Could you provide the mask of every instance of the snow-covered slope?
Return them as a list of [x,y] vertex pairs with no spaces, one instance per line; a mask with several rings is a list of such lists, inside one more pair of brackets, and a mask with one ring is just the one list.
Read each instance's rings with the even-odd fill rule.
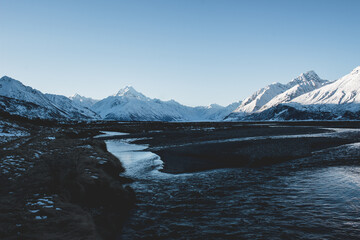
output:
[[122,89],[116,94],[102,100],[93,105],[92,109],[98,113],[102,118],[107,119],[126,121],[194,121],[221,120],[235,108],[232,104],[227,107],[223,107],[218,105],[211,105],[208,107],[191,107],[182,105],[174,100],[166,101],[162,101],[158,99],[151,99],[138,92],[132,87],[129,86]]
[[289,89],[273,98],[264,105],[261,107],[259,111],[263,111],[279,104],[285,103],[289,102],[299,96],[312,91],[321,87],[329,83],[329,81],[327,80],[320,79],[320,78],[314,71],[310,71],[300,75],[300,76],[294,79],[285,86],[289,87]]
[[195,110],[199,119],[205,120],[218,121],[222,120],[237,108],[241,103],[242,102],[235,102],[225,107],[221,106],[217,104],[212,104],[208,106],[203,106],[195,107]]
[[308,92],[324,85],[328,81],[320,79],[317,74],[313,70],[308,72],[304,73],[299,76],[286,84],[276,83],[269,85],[259,90],[249,97],[243,101],[241,105],[233,113],[240,113],[249,114],[257,111],[261,111],[276,105],[280,103],[287,102],[296,97],[306,92]]
[[236,108],[240,104],[237,103],[224,107],[214,104],[207,107],[191,107],[182,105],[174,100],[168,101],[162,101],[158,99],[151,99],[138,92],[133,87],[126,87],[115,94],[100,101],[89,98],[83,97],[77,94],[69,98],[61,95],[48,94],[44,94],[37,90],[24,85],[20,82],[11,78],[5,76],[0,79],[0,110],[13,114],[23,116],[30,118],[55,119],[99,119],[101,118],[114,120],[133,121],[216,121],[221,120]]
[[293,99],[305,93],[326,85],[329,81],[320,79],[318,75],[313,71],[308,71],[295,78],[286,84],[276,83],[269,85],[259,90],[249,97],[243,101],[241,105],[234,111],[225,118],[228,120],[237,120],[246,119],[246,116],[256,113],[261,112],[265,110],[283,103],[289,102]]
[[3,96],[20,100],[27,102],[33,103],[43,107],[52,107],[53,105],[49,99],[43,94],[39,91],[28,86],[23,85],[21,82],[6,76],[5,76],[0,79],[0,96]]
[[299,108],[303,108],[324,111],[349,111],[354,112],[360,110],[360,65],[350,73],[332,83],[310,92],[302,95],[298,97],[291,101],[291,106]]
[[286,84],[276,83],[266,86],[253,94],[242,102],[234,103],[226,107],[214,104],[204,107],[191,107],[183,105],[173,100],[165,101],[150,98],[138,92],[133,87],[125,87],[113,95],[99,101],[74,94],[70,99],[60,95],[44,94],[37,90],[24,85],[20,82],[5,76],[0,79],[0,111],[32,118],[83,119],[96,119],[100,118],[112,120],[131,121],[206,121],[237,120],[302,120],[315,119],[319,120],[342,119],[360,119],[360,67],[357,67],[349,74],[333,82],[323,80],[313,71],[306,72]]
[[287,90],[288,88],[284,85],[280,83],[273,83],[259,90],[244,100],[240,106],[233,112],[236,113],[245,115],[254,112],[258,110],[273,98],[279,94]]
[[64,119],[63,115],[57,110],[49,108],[43,107],[39,105],[29,102],[20,100],[13,98],[9,98],[4,96],[0,96],[0,114],[4,113],[8,113],[12,115],[16,115],[28,118],[35,119],[33,118],[48,119]]
[[69,97],[73,102],[79,105],[87,108],[91,108],[95,103],[99,101],[99,100],[94,99],[85,97],[78,94],[74,94],[74,95]]
[[324,83],[322,87],[316,89],[300,95],[290,101],[280,101],[282,95],[276,96],[278,103],[262,110],[243,117],[241,120],[347,120],[360,119],[360,67],[356,67],[352,72],[337,80],[328,84]]
[[23,85],[21,82],[6,76],[0,78],[0,96],[3,96],[0,100],[1,110],[13,114],[31,118],[40,118],[47,119],[51,118],[68,119],[88,119],[97,118],[97,114],[92,111],[74,103],[69,99],[63,96],[48,94],[44,94],[39,91],[28,86]]
[[75,119],[80,118],[86,118],[88,117],[96,119],[100,118],[100,116],[90,109],[82,106],[76,103],[70,99],[62,95],[49,94],[45,94],[46,97],[59,109],[60,109],[64,110],[69,117],[70,118]]

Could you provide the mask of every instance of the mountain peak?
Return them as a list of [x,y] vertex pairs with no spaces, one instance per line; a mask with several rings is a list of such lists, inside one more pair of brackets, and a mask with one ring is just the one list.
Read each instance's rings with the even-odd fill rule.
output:
[[0,78],[2,80],[11,79],[11,78],[5,75],[4,76]]
[[308,71],[304,73],[303,73],[299,76],[292,81],[294,81],[298,80],[303,81],[307,81],[305,82],[311,81],[315,81],[313,80],[317,81],[321,79],[320,78],[315,72],[316,71],[311,70],[309,71]]
[[123,92],[136,91],[131,85],[128,85],[123,88],[119,90],[119,92]]
[[354,68],[351,73],[351,74],[355,75],[353,74],[359,74],[360,72],[360,66],[359,66],[355,68]]
[[308,71],[302,74],[307,75],[317,75],[314,70],[309,70],[311,71]]
[[83,107],[91,108],[95,103],[99,101],[99,100],[94,99],[86,97],[83,96],[77,93],[73,94],[75,95],[69,97],[73,102]]
[[287,85],[289,88],[293,87],[297,85],[311,85],[313,86],[322,85],[329,82],[328,80],[324,80],[319,77],[315,72],[316,71],[311,70],[301,74],[288,83]]
[[6,76],[1,77],[0,80],[1,81],[5,81],[9,82],[13,81],[16,82],[14,81],[18,82],[20,82],[10,77],[5,75]]
[[140,99],[145,99],[146,97],[141,93],[137,91],[131,86],[126,86],[118,91],[114,96],[119,97],[126,97]]
[[209,109],[223,109],[224,107],[218,104],[212,103],[214,104],[210,104],[206,106],[199,106],[200,108]]
[[83,98],[83,96],[79,95],[81,94],[76,93],[69,97],[71,99],[76,99]]

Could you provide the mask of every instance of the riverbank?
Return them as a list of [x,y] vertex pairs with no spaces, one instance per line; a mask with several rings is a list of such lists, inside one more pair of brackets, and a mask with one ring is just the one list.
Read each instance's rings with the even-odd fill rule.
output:
[[[314,152],[330,148],[360,141],[359,126],[359,122],[289,122],[281,123],[263,122],[261,123],[148,123],[137,123],[123,124],[116,129],[120,131],[131,132],[130,136],[122,136],[122,138],[134,138],[139,139],[133,143],[150,145],[148,150],[159,155],[164,164],[163,172],[170,173],[187,173],[222,168],[253,167],[265,166],[311,156]],[[116,130],[115,125],[112,130]]]
[[29,134],[25,136],[11,139],[1,145],[0,168],[1,172],[0,179],[1,184],[0,195],[0,239],[116,239],[121,233],[123,224],[135,202],[135,194],[130,187],[124,186],[133,180],[118,176],[124,170],[119,160],[107,151],[105,144],[102,140],[92,139],[92,135],[99,133],[95,130],[85,130],[64,126],[55,126],[49,127],[32,125],[28,126]]
[[[360,154],[356,144],[360,141],[359,122],[302,122],[222,123],[180,123],[134,122],[123,123],[109,122],[35,124],[31,122],[16,122],[6,125],[7,132],[0,143],[1,152],[0,159],[1,180],[0,199],[0,239],[115,239],[122,235],[122,227],[125,223],[125,240],[135,236],[143,238],[160,236],[164,231],[168,237],[181,237],[170,231],[191,234],[194,224],[203,225],[212,219],[206,211],[207,207],[216,208],[207,188],[217,194],[214,198],[227,204],[227,198],[221,199],[224,190],[229,190],[228,201],[234,201],[230,198],[234,186],[243,180],[246,191],[239,189],[244,195],[254,190],[246,185],[247,177],[239,174],[251,174],[259,186],[274,176],[281,175],[280,183],[286,181],[289,168],[294,173],[303,169],[324,168],[331,166],[357,165]],[[107,151],[104,140],[131,139],[132,143],[147,145],[136,152],[137,158],[152,157],[149,166],[143,165],[141,171],[152,171],[160,169],[159,162],[163,163],[163,172],[172,174],[156,173],[145,178],[135,179],[137,201],[134,209],[135,193],[128,185],[133,181],[124,175],[124,169],[120,161],[131,161],[125,148],[121,147],[125,158],[119,160]],[[92,137],[107,131],[129,133],[129,135],[121,134],[96,138]],[[195,206],[207,218],[199,222],[191,210]],[[188,223],[184,222],[179,223],[177,219],[181,218],[184,209]],[[228,182],[223,190],[222,184],[224,179]],[[266,175],[264,180],[256,174]],[[243,211],[251,211],[251,205]],[[135,216],[129,215],[131,211],[135,211]],[[149,227],[151,234],[145,235]],[[174,227],[171,221],[180,225]],[[204,236],[212,236],[204,231]],[[158,155],[160,159],[155,159],[154,154]],[[234,179],[226,179],[229,175]],[[275,191],[281,191],[274,186]]]
[[[311,127],[304,125],[297,127],[264,123],[259,126],[234,126],[230,128],[213,128],[207,125],[193,127],[179,124],[177,129],[160,129],[144,131],[138,126],[138,132],[125,136],[121,136],[122,140],[115,139],[106,141],[111,152],[125,163],[127,176],[136,180],[132,185],[137,195],[137,206],[124,228],[122,239],[286,239],[337,239],[341,238],[356,239],[359,234],[357,211],[360,207],[359,168],[360,147],[359,130],[353,126],[346,128],[317,126]],[[160,159],[164,164],[163,172],[158,172]],[[153,152],[170,154],[160,158]],[[261,131],[268,135],[260,135]]]

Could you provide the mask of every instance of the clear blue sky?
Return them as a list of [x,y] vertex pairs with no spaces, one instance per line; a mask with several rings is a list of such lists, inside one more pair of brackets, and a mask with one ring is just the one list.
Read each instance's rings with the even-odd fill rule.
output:
[[68,95],[76,93],[95,98],[102,98],[114,93],[125,85],[129,85],[148,96],[166,100],[173,99],[188,105],[206,105],[215,102],[224,105],[243,99],[259,88],[276,81],[285,83],[305,71],[314,70],[323,78],[333,80],[347,73],[360,64],[360,1],[340,0],[283,1],[233,0],[130,0],[126,1],[112,0],[0,0],[0,75],[8,75],[44,92]]

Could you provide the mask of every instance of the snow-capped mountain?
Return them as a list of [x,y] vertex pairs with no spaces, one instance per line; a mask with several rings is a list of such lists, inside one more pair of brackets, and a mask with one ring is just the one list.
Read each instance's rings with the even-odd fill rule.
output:
[[300,75],[286,84],[274,83],[263,88],[259,90],[249,97],[243,101],[241,105],[233,113],[242,113],[249,114],[257,111],[261,111],[276,105],[280,103],[287,102],[300,95],[306,92],[308,92],[322,86],[328,82],[327,80],[323,80],[319,78],[317,74],[313,71],[309,71]]
[[152,99],[147,97],[141,93],[137,92],[133,87],[127,86],[119,91],[119,92],[100,101],[93,105],[92,109],[99,114],[102,118],[106,119],[126,121],[198,121],[217,120],[221,120],[228,114],[236,108],[232,104],[227,107],[223,107],[218,105],[211,105],[208,107],[191,107],[182,105],[174,100],[164,101],[157,99]]
[[94,99],[85,97],[78,94],[74,94],[74,95],[69,97],[73,102],[79,105],[87,108],[91,108],[95,103],[99,101],[99,100]]
[[29,102],[45,107],[49,107],[53,106],[53,105],[49,99],[43,94],[39,91],[28,86],[23,85],[21,82],[6,76],[5,76],[0,79],[0,95],[3,96],[20,100],[27,102]]
[[0,100],[0,106],[3,111],[30,118],[54,119],[52,118],[61,119],[87,119],[98,118],[97,114],[91,110],[78,105],[74,103],[69,99],[63,96],[48,94],[44,94],[39,91],[28,86],[23,85],[21,82],[6,76],[5,76],[0,79],[0,96],[2,96]]
[[117,93],[112,96],[117,97],[132,99],[135,99],[145,101],[147,101],[152,100],[141,93],[137,91],[131,86],[126,86],[118,91]]
[[249,114],[258,110],[273,98],[279,94],[287,90],[288,89],[285,84],[277,83],[273,83],[261,89],[254,93],[249,97],[244,100],[241,104],[234,112],[240,115],[244,115]]
[[316,110],[327,111],[345,111],[345,110],[354,112],[360,110],[360,65],[350,73],[332,83],[311,92],[302,95],[298,97],[291,101],[296,106],[302,105],[301,108],[315,108]]
[[279,104],[286,103],[291,101],[297,97],[306,93],[310,92],[323,86],[329,83],[329,82],[330,81],[321,79],[314,71],[310,71],[300,75],[300,76],[294,79],[286,85],[289,89],[273,98],[259,109],[259,111],[263,111]]
[[102,100],[96,100],[84,97],[77,94],[69,98],[61,95],[48,94],[44,94],[37,90],[25,85],[18,81],[9,77],[5,76],[0,79],[0,110],[13,114],[23,116],[30,118],[78,120],[79,119],[98,119],[102,118],[106,119],[128,121],[219,121],[233,111],[240,103],[235,103],[225,107],[215,104],[205,107],[191,107],[182,105],[174,100],[166,101],[162,101],[158,99],[151,99],[129,86],[122,89],[115,94]]
[[92,110],[88,108],[84,107],[80,105],[68,98],[62,95],[49,94],[45,94],[46,97],[56,106],[67,112],[65,113],[71,117],[69,118],[80,118],[87,117],[96,119],[100,116],[97,114]]
[[[242,120],[339,120],[360,119],[360,67],[357,67],[349,74],[333,82],[327,83],[325,81],[323,86],[301,95],[289,101],[282,102],[279,100],[279,103],[272,106],[261,111],[258,111],[242,118]],[[281,99],[279,94],[275,99]]]
[[34,119],[32,118],[49,119],[64,119],[64,118],[60,113],[59,111],[54,111],[51,109],[35,104],[31,102],[24,101],[13,98],[9,98],[4,96],[0,96],[0,114],[4,113],[8,113],[12,115],[18,115],[24,117]]
[[150,98],[137,91],[129,86],[122,89],[115,94],[104,99],[99,100],[83,97],[77,94],[69,98],[60,95],[44,94],[37,90],[27,86],[16,80],[5,76],[0,79],[0,112],[6,112],[31,118],[60,119],[76,120],[81,119],[102,119],[126,121],[220,121],[225,120],[229,121],[248,120],[307,120],[312,119],[321,120],[344,119],[360,119],[360,67],[357,67],[349,74],[335,81],[331,82],[322,79],[313,71],[306,72],[286,84],[276,83],[267,86],[259,90],[242,102],[233,103],[226,107],[215,104],[207,106],[192,107],[183,105],[173,100],[165,101]]
[[229,120],[240,120],[251,114],[264,111],[265,110],[283,103],[289,102],[295,98],[303,94],[323,86],[330,82],[322,79],[313,71],[308,71],[295,78],[286,84],[276,83],[269,85],[259,90],[249,97],[243,101],[241,105],[233,112],[226,118]]
[[195,107],[195,111],[197,112],[198,118],[205,120],[217,121],[222,120],[237,108],[241,103],[240,100],[239,102],[235,102],[225,107],[221,106],[217,104],[212,104],[208,106],[203,106]]

